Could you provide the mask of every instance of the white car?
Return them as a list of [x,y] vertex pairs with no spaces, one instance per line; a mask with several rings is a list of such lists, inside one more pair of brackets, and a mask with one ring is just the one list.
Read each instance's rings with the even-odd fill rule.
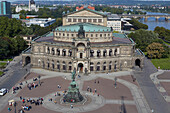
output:
[[0,96],[2,96],[6,94],[8,90],[6,88],[2,88],[1,90],[0,88]]

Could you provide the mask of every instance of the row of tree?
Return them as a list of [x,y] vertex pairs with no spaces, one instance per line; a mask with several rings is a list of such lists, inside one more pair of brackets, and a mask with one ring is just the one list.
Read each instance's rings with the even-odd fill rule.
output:
[[2,37],[0,39],[0,59],[11,58],[13,56],[17,55],[23,51],[23,50],[27,48],[27,46],[26,41],[22,38],[18,36],[16,38]]
[[8,58],[12,56],[17,55],[22,51],[27,48],[27,46],[26,41],[22,39],[23,38],[19,36],[22,35],[33,35],[40,36],[50,31],[51,31],[58,26],[62,25],[62,19],[60,18],[57,19],[55,23],[47,27],[41,27],[37,25],[31,25],[31,27],[26,27],[26,25],[19,20],[15,19],[10,19],[6,17],[0,17],[0,59]]
[[170,30],[168,29],[163,28],[165,27],[159,27],[157,26],[154,30],[155,33],[158,33],[159,37],[160,38],[170,42]]
[[169,48],[165,45],[164,45],[162,40],[160,39],[158,39],[158,34],[152,31],[145,30],[143,29],[139,29],[141,30],[137,30],[133,33],[131,33],[127,36],[130,37],[134,40],[136,44],[136,48],[140,48],[143,52],[147,52],[149,58],[167,58],[168,56],[169,53],[170,55],[170,48]]
[[133,26],[133,27],[135,30],[142,29],[148,29],[148,25],[141,23],[137,20],[133,18],[129,21]]

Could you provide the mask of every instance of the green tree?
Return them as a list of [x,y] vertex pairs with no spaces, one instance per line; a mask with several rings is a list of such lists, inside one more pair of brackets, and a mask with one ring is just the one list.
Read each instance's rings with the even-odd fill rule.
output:
[[150,58],[159,58],[159,59],[163,57],[165,50],[162,44],[158,43],[155,43],[155,42],[147,46],[146,51],[147,49],[147,56]]
[[135,41],[136,45],[136,47],[141,49],[141,50],[145,52],[146,51],[146,47],[153,42],[158,39],[158,35],[152,31],[150,31],[141,29],[136,31],[134,32],[136,33],[131,33],[127,36],[130,37]]
[[130,22],[133,26],[135,30],[142,29],[148,29],[148,26],[145,24],[141,23],[137,20],[136,19],[132,19],[131,21],[130,19]]

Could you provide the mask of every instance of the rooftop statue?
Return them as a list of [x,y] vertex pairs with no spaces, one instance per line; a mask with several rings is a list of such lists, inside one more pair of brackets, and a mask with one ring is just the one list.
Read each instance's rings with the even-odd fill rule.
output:
[[80,29],[78,31],[78,38],[85,38],[85,30],[83,29],[83,25],[80,25]]

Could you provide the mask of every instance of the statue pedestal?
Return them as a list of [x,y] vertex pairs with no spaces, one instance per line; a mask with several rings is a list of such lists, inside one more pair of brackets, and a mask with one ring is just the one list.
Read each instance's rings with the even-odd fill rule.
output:
[[69,88],[68,86],[69,89],[67,93],[63,99],[63,102],[65,99],[66,102],[73,103],[81,102],[83,100],[83,96],[80,94],[79,89],[77,86],[76,82],[74,81],[73,80],[70,84]]

